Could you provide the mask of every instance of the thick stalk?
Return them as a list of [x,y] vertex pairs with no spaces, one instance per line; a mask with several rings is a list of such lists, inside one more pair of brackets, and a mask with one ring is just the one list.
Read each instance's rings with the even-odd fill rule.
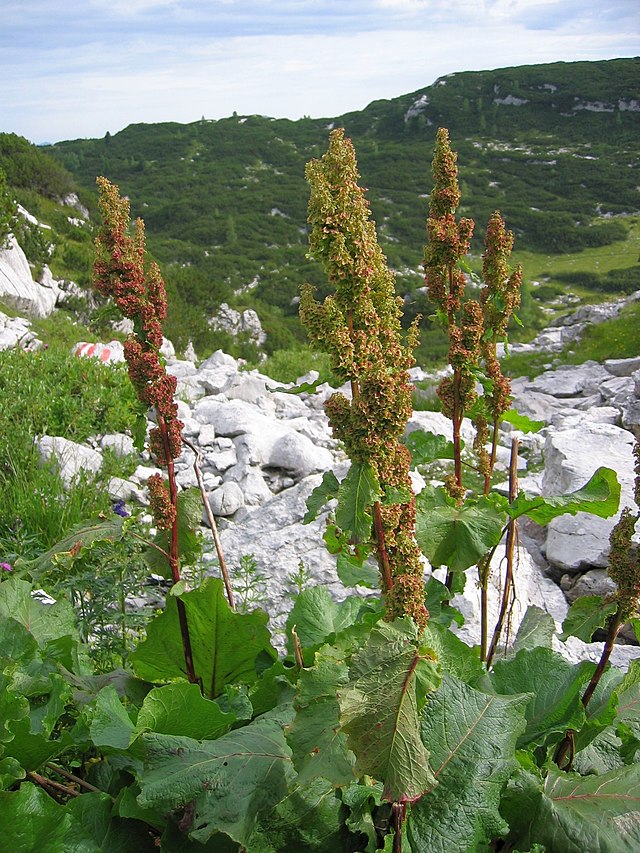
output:
[[[622,625],[621,612],[619,607],[611,619],[606,639],[600,660],[582,697],[582,704],[586,708],[599,682],[609,660],[618,633]],[[568,729],[564,738],[559,745],[554,756],[554,761],[560,769],[570,770],[573,761],[574,745],[574,730]],[[569,762],[565,764],[566,755],[569,755]]]
[[[506,551],[506,569],[500,609],[491,644],[486,660],[487,668],[490,667],[497,648],[509,605],[509,599],[513,588],[515,547],[517,538],[517,523],[516,519],[510,519],[507,528]],[[517,469],[519,441],[515,438],[512,439],[509,478],[509,500],[511,504],[516,500],[518,491],[518,482]]]
[[481,629],[480,652],[480,657],[482,661],[486,660],[487,645],[488,637],[488,584],[490,573],[490,562],[494,552],[489,552],[481,561],[478,566],[480,584],[481,606]]
[[616,638],[622,625],[621,614],[620,607],[612,617],[601,657],[596,669],[588,685],[582,698],[582,703],[585,708],[590,700],[598,684],[611,655]]
[[402,828],[406,814],[406,804],[395,802],[392,805],[392,825],[394,830],[393,847],[393,853],[402,853]]
[[[169,551],[169,563],[174,584],[180,581],[178,549],[177,488],[173,458],[171,451],[166,423],[163,417],[158,413],[158,426],[161,432],[164,448],[167,467],[170,499],[175,510],[175,517],[171,529]],[[195,671],[192,649],[185,605],[181,598],[176,598],[176,603],[185,661],[185,666],[188,679],[191,683],[200,683]]]
[[373,512],[374,528],[376,540],[377,554],[379,566],[383,582],[383,591],[388,592],[392,589],[393,583],[388,554],[386,547],[384,529],[382,519],[380,502],[375,502],[373,506]]

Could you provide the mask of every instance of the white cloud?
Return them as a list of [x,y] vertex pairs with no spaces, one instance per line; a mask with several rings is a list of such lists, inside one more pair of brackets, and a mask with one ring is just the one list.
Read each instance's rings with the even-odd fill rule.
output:
[[[638,38],[628,20],[630,7],[626,0],[602,0],[602,5],[612,11],[605,27],[588,0],[562,0],[561,6],[569,20],[555,17],[559,0],[466,0],[456,3],[449,0],[305,0],[210,2],[187,0],[137,0],[136,11],[145,16],[144,27],[121,21],[119,0],[83,5],[86,17],[72,15],[78,0],[65,0],[64,6],[48,0],[46,8],[60,20],[30,36],[28,8],[21,16],[21,31],[0,31],[0,130],[20,133],[37,142],[113,133],[132,122],[189,121],[227,116],[235,111],[296,118],[306,114],[326,118],[364,107],[374,99],[394,97],[426,87],[443,74],[533,63],[632,56],[637,52]],[[100,27],[87,10],[111,8],[117,23]],[[252,11],[263,15],[250,29],[236,23]],[[268,14],[276,7],[285,18]],[[33,0],[27,0],[26,7],[40,6]],[[37,41],[25,49],[27,37]],[[295,20],[286,17],[295,8]]]

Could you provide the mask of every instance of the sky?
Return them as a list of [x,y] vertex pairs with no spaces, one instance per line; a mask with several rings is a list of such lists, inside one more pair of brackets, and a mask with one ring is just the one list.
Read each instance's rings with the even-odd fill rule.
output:
[[134,122],[192,121],[258,113],[279,118],[332,117],[367,106],[373,100],[395,97],[430,86],[438,77],[454,72],[560,61],[595,60],[640,55],[640,3],[636,0],[0,0],[0,132],[16,133],[37,144],[113,134]]

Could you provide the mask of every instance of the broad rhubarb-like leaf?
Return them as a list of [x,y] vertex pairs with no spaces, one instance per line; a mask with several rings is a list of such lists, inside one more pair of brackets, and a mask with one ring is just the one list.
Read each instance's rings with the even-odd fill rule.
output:
[[584,853],[591,850],[600,853],[635,853],[640,847],[640,765],[635,764],[600,775],[581,776],[576,773],[566,773],[550,767],[544,784],[527,771],[519,771],[505,793],[501,810],[512,828],[508,841],[526,851],[534,843],[544,844],[546,850],[564,853]]
[[313,668],[301,670],[294,706],[296,713],[292,724],[287,731],[287,742],[292,750],[294,765],[298,773],[298,784],[302,785],[319,776],[338,786],[354,781],[354,755],[347,747],[347,738],[340,725],[340,708],[337,698],[337,691],[348,683],[348,667],[337,649],[324,645],[316,654]]
[[[206,696],[213,698],[219,695],[226,684],[236,682],[253,683],[258,677],[256,662],[260,656],[269,661],[275,659],[276,654],[271,645],[267,626],[268,616],[262,611],[255,611],[249,614],[239,614],[232,611],[226,600],[221,579],[207,578],[200,588],[180,595],[185,607],[194,659],[195,673],[202,679]],[[186,670],[175,596],[168,596],[165,611],[148,624],[147,638],[132,654],[130,660],[134,669],[141,678],[159,682],[186,676]]]
[[422,713],[422,738],[430,754],[430,762],[438,785],[428,790],[412,808],[406,827],[410,853],[465,853],[472,850],[484,849],[483,844],[506,833],[508,829],[498,810],[502,789],[517,766],[515,759],[515,743],[525,725],[524,712],[528,697],[487,695],[449,675],[444,675],[441,687],[428,697]]
[[373,629],[365,646],[353,656],[349,670],[349,684],[338,691],[343,731],[348,734],[348,746],[356,756],[356,773],[370,775],[384,782],[384,798],[393,802],[413,801],[436,783],[429,765],[429,754],[420,738],[419,714],[427,693],[436,689],[440,681],[440,670],[432,652],[422,645],[418,630],[412,620],[405,618],[391,623],[382,623]]
[[265,716],[214,741],[198,741],[190,738],[149,733],[141,736],[146,752],[145,771],[140,779],[141,795],[137,798],[141,806],[163,811],[173,810],[192,804],[193,819],[188,831],[191,838],[203,843],[217,832],[224,832],[240,844],[246,845],[254,829],[258,814],[272,807],[286,796],[288,783],[293,775],[290,751],[285,741],[280,722]]

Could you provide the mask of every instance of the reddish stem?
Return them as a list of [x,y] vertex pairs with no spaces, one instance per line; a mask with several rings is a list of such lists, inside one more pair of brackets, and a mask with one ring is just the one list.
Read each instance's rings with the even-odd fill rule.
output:
[[[510,519],[507,527],[506,554],[507,563],[500,610],[486,661],[487,668],[489,668],[496,651],[504,623],[514,582],[514,573],[513,569],[517,536],[517,523],[516,519]],[[509,477],[509,500],[511,504],[517,499],[518,487],[517,467],[519,443],[518,439],[512,438]]]
[[392,825],[394,830],[393,847],[393,853],[402,853],[402,828],[406,814],[406,803],[393,802],[392,807]]
[[[177,488],[175,476],[175,471],[166,422],[164,418],[158,413],[157,419],[163,442],[168,476],[170,500],[175,510],[175,515],[171,530],[171,535],[169,551],[169,562],[174,585],[180,581],[178,545]],[[185,605],[181,598],[176,598],[176,602],[185,661],[186,672],[188,679],[191,683],[200,683],[195,671],[191,642]]]
[[619,607],[611,620],[607,636],[601,657],[596,669],[588,685],[582,698],[582,703],[585,708],[590,700],[598,684],[611,655],[616,638],[622,625],[620,608]]
[[374,526],[377,548],[378,561],[383,582],[383,588],[384,592],[389,592],[393,586],[393,582],[387,549],[386,548],[385,537],[382,519],[381,508],[381,503],[378,501],[373,504],[373,512]]

